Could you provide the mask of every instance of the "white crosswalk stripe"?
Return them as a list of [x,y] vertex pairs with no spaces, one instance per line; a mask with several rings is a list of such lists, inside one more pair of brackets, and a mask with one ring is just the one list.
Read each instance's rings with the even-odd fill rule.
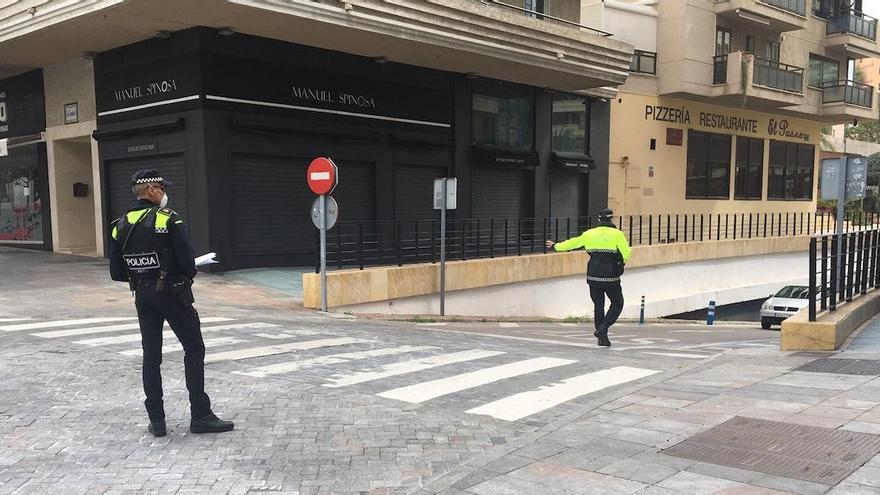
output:
[[246,371],[233,371],[234,374],[238,374],[261,378],[272,375],[294,372],[305,368],[343,363],[357,360],[436,349],[432,346],[412,346],[406,345],[397,347],[375,349],[355,352],[335,354],[308,359],[290,361],[264,366],[252,368]]
[[8,325],[4,325],[0,326],[0,330],[7,331],[21,331],[65,327],[103,323],[138,320],[134,317],[108,317],[106,318],[96,318],[72,319],[48,321],[43,321],[31,323],[23,323]]
[[[216,338],[203,340],[204,346],[207,348],[217,347],[227,345],[249,342],[248,340],[241,339],[234,337],[220,337]],[[163,344],[163,354],[166,354],[183,351],[182,347],[179,342],[172,342],[167,344]],[[119,354],[129,356],[141,356],[143,352],[141,348],[118,352]]]
[[207,355],[205,359],[205,364],[224,361],[232,361],[274,355],[303,350],[307,350],[361,343],[373,342],[372,341],[363,339],[344,337],[342,338],[333,338],[312,340],[283,344],[241,349],[223,352]]
[[503,328],[515,328],[521,326],[517,323],[513,322],[499,322],[499,326]]
[[696,354],[679,353],[671,352],[647,352],[646,350],[643,354],[653,355],[682,358],[689,359],[704,359],[715,356],[714,355]]
[[[91,346],[100,346],[138,342],[142,339],[139,332],[137,333],[129,334],[118,336],[97,338],[74,341],[74,343]],[[259,322],[252,322],[250,323],[236,323],[232,324],[207,326],[201,328],[202,333],[213,332],[232,329],[258,329],[279,327],[280,325],[276,324]],[[165,331],[170,332],[166,324]],[[255,334],[259,336],[262,334]]]
[[391,377],[446,365],[454,364],[503,354],[505,352],[480,350],[468,350],[459,352],[441,355],[384,365],[378,369],[361,371],[338,375],[330,380],[331,382],[322,385],[326,387],[336,388]]
[[30,318],[9,318],[3,317],[5,318],[0,318],[0,323],[18,322],[25,321],[29,321],[32,319]]
[[381,397],[413,403],[419,403],[446,395],[510,378],[560,366],[576,363],[578,361],[573,360],[539,357],[484,369],[395,389],[376,394]]
[[[111,325],[105,326],[80,328],[65,330],[60,330],[45,332],[30,334],[32,335],[45,338],[53,338],[68,337],[101,333],[118,332],[116,331],[138,329],[140,325],[136,324]],[[215,323],[219,322],[232,321],[232,318],[217,317],[201,318],[201,323]]]
[[627,367],[616,367],[566,379],[559,383],[536,390],[517,394],[465,411],[471,414],[485,415],[498,419],[510,421],[515,421],[577,398],[606,388],[625,383],[649,376],[660,372],[655,370]]

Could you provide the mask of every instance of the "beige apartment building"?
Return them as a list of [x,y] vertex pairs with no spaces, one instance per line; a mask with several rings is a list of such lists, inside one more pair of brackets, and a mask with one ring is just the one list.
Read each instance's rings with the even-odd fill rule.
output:
[[630,76],[613,101],[609,169],[609,206],[624,214],[667,213],[815,212],[819,166],[820,129],[824,126],[878,119],[877,85],[852,82],[852,64],[858,60],[880,57],[876,20],[861,12],[861,1],[841,2],[834,0],[606,0],[602,2],[585,2],[584,10],[601,19],[603,28],[636,47]]

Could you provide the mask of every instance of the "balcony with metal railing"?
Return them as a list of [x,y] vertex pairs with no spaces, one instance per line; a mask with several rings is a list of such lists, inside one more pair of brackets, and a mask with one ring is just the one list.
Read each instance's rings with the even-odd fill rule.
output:
[[877,40],[877,19],[853,9],[848,9],[838,14],[826,18],[826,45],[832,51],[837,51],[850,58],[869,58],[880,57],[880,47]]
[[803,93],[804,72],[804,68],[781,63],[777,61],[756,57],[754,59],[752,83],[756,85],[801,94]]
[[804,97],[804,68],[782,63],[777,61],[758,57],[745,52],[733,52],[728,54],[715,56],[713,60],[713,88],[709,96],[717,97],[721,103],[735,103],[745,96],[749,97],[752,104],[768,109],[802,104]]
[[848,80],[842,80],[825,83],[822,87],[822,103],[819,115],[845,118],[876,119],[878,112],[876,106],[875,90],[872,86]]

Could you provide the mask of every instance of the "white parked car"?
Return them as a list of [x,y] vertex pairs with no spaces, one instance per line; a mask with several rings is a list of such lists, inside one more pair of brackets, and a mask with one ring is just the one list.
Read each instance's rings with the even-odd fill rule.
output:
[[763,304],[760,311],[762,328],[766,330],[770,329],[772,325],[780,325],[782,321],[793,315],[803,308],[807,307],[809,302],[808,298],[809,290],[807,286],[786,286],[774,295],[770,296]]

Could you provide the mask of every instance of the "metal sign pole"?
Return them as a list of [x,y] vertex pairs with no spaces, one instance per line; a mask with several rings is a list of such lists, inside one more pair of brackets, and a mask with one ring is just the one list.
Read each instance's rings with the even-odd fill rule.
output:
[[840,163],[838,170],[840,177],[838,184],[838,194],[836,216],[836,227],[835,232],[837,241],[838,251],[836,254],[837,260],[834,276],[834,280],[837,281],[837,287],[841,287],[841,268],[844,255],[841,248],[844,229],[847,178],[848,176],[848,160],[846,154],[839,159]]
[[445,317],[445,301],[446,279],[446,226],[447,204],[447,189],[448,179],[444,178],[442,181],[442,195],[441,218],[440,258],[440,315]]
[[326,195],[319,195],[320,210],[319,214],[320,218],[320,264],[321,286],[321,310],[327,313],[327,283],[326,260],[326,240],[327,222],[326,199]]

